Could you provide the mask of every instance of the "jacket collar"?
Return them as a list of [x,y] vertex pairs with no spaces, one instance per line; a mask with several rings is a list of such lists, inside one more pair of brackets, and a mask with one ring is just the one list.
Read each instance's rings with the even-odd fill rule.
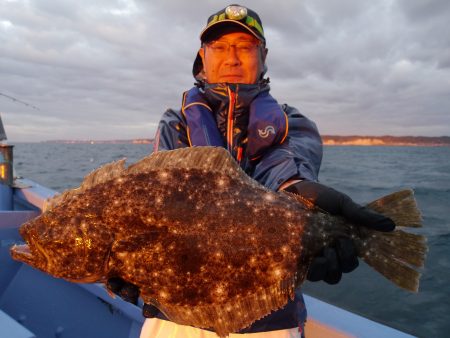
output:
[[235,110],[243,110],[248,109],[249,105],[258,94],[265,91],[269,91],[270,89],[269,85],[265,82],[260,84],[239,84],[217,83],[214,84],[204,83],[202,90],[207,100],[210,104],[214,111],[221,111],[229,102],[229,97],[228,90],[236,94],[236,101]]
[[216,116],[217,122],[219,129],[224,134],[226,130],[226,125],[227,113],[230,101],[229,90],[235,94],[234,118],[236,122],[236,127],[242,130],[245,130],[248,124],[249,116],[248,111],[251,103],[260,93],[269,91],[270,87],[266,81],[256,84],[236,84],[220,83],[210,84],[205,82],[203,86],[200,90],[203,94]]

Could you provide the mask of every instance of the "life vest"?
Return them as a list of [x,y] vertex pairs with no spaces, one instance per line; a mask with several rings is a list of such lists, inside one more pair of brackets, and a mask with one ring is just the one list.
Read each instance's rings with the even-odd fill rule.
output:
[[[236,160],[240,162],[243,156],[243,144],[236,144],[234,137],[234,114],[236,106],[236,101],[239,96],[238,85],[227,85],[228,98],[226,135],[222,135],[217,125],[216,119],[217,113],[213,111],[204,94],[199,88],[195,87],[183,93],[182,109],[182,113],[187,122],[187,133],[190,146],[218,146],[227,148]],[[287,136],[288,130],[288,121],[287,116],[275,99],[266,90],[258,93],[254,99],[250,102],[249,106],[244,108],[248,110],[248,120],[245,155],[249,160],[254,160],[260,157],[270,147],[284,142]]]

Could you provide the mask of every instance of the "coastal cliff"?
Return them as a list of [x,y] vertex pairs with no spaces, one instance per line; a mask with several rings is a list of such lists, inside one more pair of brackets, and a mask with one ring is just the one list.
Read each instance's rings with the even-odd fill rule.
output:
[[359,136],[357,135],[349,136],[325,135],[322,136],[323,144],[332,146],[335,145],[358,146],[450,146],[450,137],[446,136],[440,137],[406,136],[397,137],[395,136]]

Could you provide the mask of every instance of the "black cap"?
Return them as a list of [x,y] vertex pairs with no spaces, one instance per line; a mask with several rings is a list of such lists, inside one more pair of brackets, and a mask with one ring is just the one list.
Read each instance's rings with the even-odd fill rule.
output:
[[[205,42],[210,41],[220,36],[224,29],[228,27],[237,29],[247,31],[253,35],[265,45],[265,41],[264,32],[261,20],[256,12],[248,8],[236,4],[232,4],[212,15],[208,18],[206,27],[200,32],[200,39],[202,43]],[[203,68],[202,60],[198,53],[193,65],[193,74],[195,78]]]

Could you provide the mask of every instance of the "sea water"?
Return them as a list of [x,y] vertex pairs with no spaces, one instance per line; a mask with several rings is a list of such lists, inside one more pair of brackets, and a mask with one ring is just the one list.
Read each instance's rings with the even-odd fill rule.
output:
[[[382,323],[420,337],[448,337],[450,330],[449,316],[450,312],[450,147],[359,147],[355,146],[337,147],[325,147],[323,162],[320,174],[320,181],[350,195],[357,202],[366,203],[389,193],[406,188],[413,188],[423,216],[424,228],[414,231],[427,236],[429,249],[421,280],[419,293],[415,294],[400,289],[363,263],[353,273],[345,274],[339,284],[331,286],[323,282],[306,282],[303,286],[303,292],[340,307]],[[17,144],[14,149],[16,175],[31,179],[45,186],[59,191],[79,185],[85,175],[103,164],[126,157],[131,164],[151,152],[151,145],[119,144],[77,144],[35,143],[33,144]]]

